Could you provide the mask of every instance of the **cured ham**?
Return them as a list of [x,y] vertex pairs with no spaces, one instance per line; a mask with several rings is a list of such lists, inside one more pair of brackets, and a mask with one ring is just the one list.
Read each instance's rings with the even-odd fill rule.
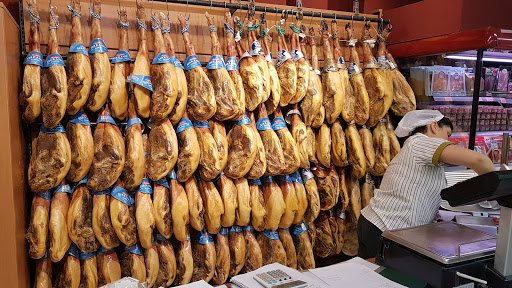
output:
[[[301,48],[300,42],[300,38],[305,38],[305,36],[300,29],[301,27],[302,14],[299,14],[297,17],[296,27],[294,24],[290,25],[293,33],[291,39],[291,55],[296,67],[297,82],[296,91],[295,95],[290,100],[289,104],[295,104],[300,102],[305,96],[309,87],[309,75],[310,77],[309,68],[309,63],[305,58]],[[301,33],[304,37],[300,37]]]
[[187,57],[185,61],[185,73],[187,80],[188,93],[187,108],[188,113],[197,121],[204,121],[212,117],[216,112],[217,106],[213,87],[205,72],[201,67],[199,60],[195,54],[195,50],[190,38],[188,20],[185,19],[183,15],[179,15],[178,19],[182,30],[182,34],[185,45],[186,55]]
[[385,120],[387,119],[382,119],[384,120],[379,122],[373,131],[373,143],[376,157],[374,166],[371,170],[371,173],[376,176],[383,176],[391,160],[391,148],[390,141],[387,130]]
[[144,255],[140,246],[137,243],[136,245],[125,247],[124,250],[120,256],[121,273],[122,277],[131,277],[136,279],[141,283],[146,281],[146,269]]
[[119,260],[115,251],[101,248],[96,253],[97,262],[98,282],[98,287],[102,287],[102,286],[116,281],[121,278],[121,269]]
[[109,195],[110,189],[105,191],[97,192],[92,192],[93,196],[92,221],[92,226],[94,234],[102,247],[108,249],[112,249],[118,246],[120,242],[115,232],[110,216],[110,204],[112,200],[110,194]]
[[128,88],[126,79],[130,72],[130,60],[128,41],[128,32],[129,24],[126,9],[125,7],[119,7],[119,29],[120,33],[119,46],[119,50],[114,57],[112,63],[114,64],[111,73],[111,81],[109,89],[109,96],[108,101],[113,117],[120,120],[125,119],[128,115]]
[[254,229],[250,226],[244,226],[243,229],[244,236],[246,243],[246,247],[245,262],[244,267],[242,271],[244,273],[250,272],[258,269],[263,266],[262,251],[258,242],[254,234]]
[[280,220],[279,224],[279,228],[286,228],[290,227],[294,220],[297,212],[299,208],[299,205],[296,192],[293,183],[292,178],[288,175],[283,176],[279,176],[277,179],[286,205],[285,211]]
[[211,180],[218,176],[221,172],[221,166],[218,148],[214,138],[210,130],[209,122],[205,120],[206,121],[195,121],[193,122],[197,137],[200,149],[201,155],[199,162],[198,172],[202,179]]
[[338,28],[336,20],[332,20],[331,27],[331,37],[333,41],[334,54],[334,58],[338,69],[338,73],[342,83],[345,89],[345,96],[341,112],[342,118],[348,123],[354,120],[355,114],[355,99],[352,86],[350,83],[348,70],[345,64],[345,61],[342,55],[342,50],[339,39]]
[[339,120],[336,120],[331,127],[331,156],[332,164],[339,167],[343,167],[348,166],[348,159],[346,142],[346,138],[343,129]]
[[351,170],[352,176],[358,179],[359,178],[363,177],[366,170],[366,158],[365,153],[360,136],[358,132],[355,124],[351,124],[345,129],[345,133],[347,140],[348,156],[348,160],[351,165]]
[[293,242],[295,246],[297,253],[297,269],[302,270],[310,269],[314,269],[316,265],[315,262],[313,250],[313,246],[310,239],[308,232],[308,226],[304,223],[299,224],[301,225],[296,225],[293,231]]
[[[320,112],[320,108],[322,107],[323,99],[323,93],[322,82],[320,78],[320,68],[317,54],[316,45],[316,41],[315,37],[314,28],[310,26],[309,31],[309,45],[311,49],[311,63],[308,89],[306,94],[303,100],[300,105],[303,117],[304,117],[304,123],[308,126],[312,126],[314,120]],[[307,59],[306,49],[303,52]],[[323,123],[323,117],[322,120]]]
[[144,176],[146,165],[145,166],[146,161],[144,152],[144,145],[142,133],[143,125],[141,120],[137,116],[135,108],[134,98],[132,97],[129,104],[128,112],[129,119],[125,129],[125,136],[126,150],[125,163],[123,171],[123,177],[125,186],[128,191],[134,191],[140,184]]
[[251,123],[251,130],[256,141],[257,145],[257,150],[255,159],[253,164],[251,168],[245,176],[250,179],[255,179],[263,176],[267,168],[267,163],[265,149],[260,135],[257,130],[256,124],[256,120],[253,112],[249,112],[249,116]]
[[175,104],[171,111],[169,115],[170,120],[174,126],[179,122],[182,117],[183,113],[185,112],[188,98],[188,90],[186,77],[184,72],[184,68],[181,62],[177,58],[175,54],[175,50],[173,41],[170,34],[170,20],[169,13],[166,18],[164,14],[160,13],[160,17],[163,29],[162,30],[164,41],[166,47],[167,53],[174,65],[177,79],[177,94]]
[[155,212],[151,196],[153,193],[151,186],[148,179],[144,178],[135,195],[135,216],[139,240],[142,247],[147,250],[152,248],[153,236],[153,230],[155,227]]
[[265,13],[260,14],[260,21],[262,25],[260,26],[261,44],[267,62],[268,70],[268,88],[269,96],[265,104],[267,109],[268,113],[273,113],[278,106],[280,102],[281,88],[279,79],[277,71],[275,67],[274,62],[271,51],[271,44],[269,40],[268,31],[267,25],[265,17]]
[[204,216],[205,210],[203,202],[201,195],[199,191],[199,187],[195,178],[196,177],[191,177],[185,183],[185,188],[187,196],[188,202],[190,222],[191,226],[196,230],[199,231],[203,230],[205,224],[204,221]]
[[230,13],[226,11],[224,26],[225,26],[226,40],[227,59],[226,60],[226,68],[233,82],[236,92],[236,97],[238,98],[236,102],[239,105],[238,110],[238,114],[234,115],[233,120],[240,120],[245,112],[246,98],[245,96],[244,83],[240,74],[238,62],[237,57],[237,53],[234,35],[234,31],[232,27],[233,22]]
[[246,115],[232,127],[227,136],[229,149],[228,150],[228,160],[224,172],[227,176],[233,179],[237,179],[246,175],[252,167],[257,154],[258,144],[252,129],[250,120]]
[[295,269],[297,269],[297,254],[295,246],[292,237],[288,228],[283,228],[285,229],[279,229],[278,232],[279,238],[281,241],[283,245],[283,247],[286,253],[286,262],[288,267]]
[[[34,194],[32,201],[29,224],[25,237],[28,243],[28,254],[31,259],[40,259],[45,255],[47,248],[49,225],[49,215],[51,195],[51,191],[45,191],[47,192]],[[43,278],[40,282],[44,282]]]
[[144,261],[146,268],[146,282],[149,288],[154,287],[160,269],[157,249],[155,244],[153,244],[151,248],[147,249],[144,250]]
[[49,257],[46,256],[38,260],[37,261],[35,271],[34,287],[41,288],[51,288],[52,286],[52,263]]
[[297,72],[296,67],[288,50],[284,36],[286,30],[277,25],[276,29],[278,33],[278,51],[276,67],[281,87],[280,106],[285,106],[289,104],[293,97],[295,97],[297,89]]
[[160,234],[156,234],[155,239],[159,262],[159,268],[157,276],[155,283],[155,287],[167,287],[171,286],[176,277],[177,273],[177,266],[175,253],[171,242]]
[[228,228],[222,228],[219,232],[216,237],[215,246],[216,256],[215,271],[212,280],[213,284],[220,285],[225,283],[229,275],[230,267],[230,261],[231,261],[230,257],[229,236],[228,238],[229,232]]
[[[242,79],[245,92],[245,108],[250,111],[253,111],[263,100],[266,96],[263,76],[258,65],[249,53],[240,40],[236,41],[236,49],[240,59],[239,66],[240,74]],[[237,39],[241,39],[241,29],[239,25],[240,21],[239,17],[234,17],[234,22],[235,32],[237,35]],[[227,17],[226,21],[230,21],[230,17]]]
[[256,231],[263,231],[265,228],[265,222],[267,211],[266,213],[265,202],[261,185],[261,181],[258,179],[250,180],[249,181],[250,196],[251,210],[251,224]]
[[276,134],[272,128],[270,121],[268,117],[266,109],[264,104],[261,104],[259,108],[258,119],[256,126],[257,129],[262,142],[265,149],[265,157],[267,165],[265,175],[272,176],[279,175],[282,170],[285,163],[283,152],[280,141]]
[[[26,123],[33,123],[39,116],[41,112],[41,66],[43,66],[42,56],[40,48],[40,20],[36,0],[30,0],[27,8],[30,17],[29,46],[29,53],[24,62],[25,65],[23,75],[22,90],[19,96],[19,102],[21,106],[22,118]],[[41,278],[41,283],[46,281]]]
[[168,116],[175,104],[178,91],[178,80],[174,65],[168,55],[165,45],[162,33],[162,26],[156,15],[152,15],[152,26],[154,33],[154,43],[155,55],[150,68],[150,72],[152,83],[153,92],[151,96],[150,105],[150,115],[153,119],[160,120]]
[[291,132],[297,146],[297,149],[299,153],[300,164],[299,166],[306,169],[310,167],[309,160],[309,150],[312,148],[307,146],[310,144],[308,138],[306,125],[302,121],[300,117],[300,112],[296,108],[298,107],[294,106],[295,109],[289,112],[288,115],[292,112],[294,112],[291,117]]
[[125,143],[121,133],[110,114],[110,110],[106,105],[98,116],[97,125],[94,134],[94,156],[89,173],[87,185],[91,190],[98,191],[103,191],[113,185],[122,173],[125,162]]
[[278,263],[287,266],[287,256],[282,243],[280,239],[277,231],[269,230],[264,230],[263,233],[260,233],[257,238],[258,243],[261,250],[262,255],[263,265],[266,265],[274,263]]
[[203,280],[208,283],[213,277],[215,272],[216,260],[216,254],[215,245],[212,236],[206,231],[197,232],[197,238],[192,242],[193,268],[194,266],[191,281],[192,282]]
[[136,244],[137,240],[137,232],[135,212],[135,206],[134,208],[135,201],[134,196],[130,194],[125,190],[122,182],[119,179],[118,181],[111,191],[110,211],[112,224],[115,232],[120,241],[127,246],[132,246]]
[[369,98],[367,88],[363,77],[362,70],[358,66],[360,62],[358,54],[355,47],[357,41],[354,37],[352,28],[349,22],[345,27],[348,37],[348,42],[350,54],[350,64],[349,68],[350,76],[350,82],[352,86],[353,90],[354,104],[354,121],[359,125],[363,125],[368,121],[369,115]]
[[153,205],[154,211],[155,225],[159,233],[166,238],[171,238],[173,231],[173,227],[171,211],[171,200],[169,192],[170,185],[166,178],[162,179],[153,183]]
[[[56,8],[50,5],[49,35],[47,56],[43,66],[44,68],[41,74],[41,85],[42,89],[41,102],[41,109],[44,127],[51,129],[56,127],[62,119],[65,114],[67,106],[67,97],[68,93],[67,78],[63,60],[59,53],[59,46],[57,36],[57,29],[59,24],[58,19],[54,12]],[[33,89],[37,89],[37,85]]]
[[300,158],[297,146],[293,137],[287,127],[284,121],[280,108],[278,108],[274,113],[274,118],[272,122],[272,127],[276,133],[281,143],[282,148],[285,161],[281,175],[285,175],[290,174],[297,171],[300,165]]
[[80,261],[81,271],[80,287],[89,288],[98,287],[98,274],[96,254],[92,253],[85,254],[80,252],[79,257]]
[[238,226],[233,226],[229,232],[229,243],[230,259],[230,263],[229,276],[232,277],[238,274],[242,269],[245,263],[246,247],[245,240],[243,234],[242,227]]
[[176,277],[174,284],[178,286],[188,284],[191,280],[194,269],[191,243],[190,238],[187,230],[187,237],[185,241],[182,241],[178,244],[179,246],[176,253],[177,254],[176,263],[177,264]]
[[323,105],[325,108],[325,117],[328,123],[331,124],[338,118],[342,111],[344,105],[345,93],[345,84],[340,77],[336,63],[332,51],[331,45],[332,38],[330,40],[327,22],[324,19],[321,23],[322,29],[323,49],[324,48],[325,61],[322,73],[322,85],[324,94],[323,101]]
[[260,70],[262,77],[264,94],[261,103],[267,101],[270,95],[270,77],[269,68],[262,47],[260,43],[257,39],[257,29],[259,25],[256,22],[254,15],[256,11],[249,11],[248,16],[249,14],[248,35],[249,53],[252,57],[258,66]]
[[182,118],[178,124],[176,129],[178,142],[178,156],[176,164],[178,173],[177,174],[178,179],[180,182],[184,182],[188,180],[193,174],[196,170],[199,164],[201,153],[200,147],[195,129],[193,127],[192,123],[185,112]]
[[270,230],[276,230],[279,226],[282,217],[286,210],[286,205],[283,194],[279,185],[275,182],[273,177],[264,176],[261,179],[263,190],[263,198],[264,196],[266,214],[265,221],[265,229]]
[[66,69],[68,89],[67,102],[67,113],[74,116],[85,104],[88,98],[91,89],[92,79],[92,70],[88,54],[82,39],[81,18],[81,8],[80,1],[76,0],[71,2],[70,11],[72,12],[71,39],[70,50],[68,54]]
[[206,225],[207,230],[212,234],[216,234],[221,228],[221,218],[224,213],[224,208],[223,201],[218,191],[213,182],[205,180],[198,178],[199,189],[202,200],[204,204],[204,217]]
[[210,127],[210,131],[216,143],[218,153],[219,161],[219,169],[222,171],[226,167],[228,158],[228,143],[226,134],[226,130],[223,122],[214,119],[209,120]]
[[95,237],[93,222],[93,212],[94,208],[93,203],[93,198],[87,187],[85,179],[77,183],[74,188],[72,199],[69,206],[67,218],[67,226],[69,238],[77,245],[80,250],[86,253],[91,253],[97,250],[99,246],[99,243]]
[[301,169],[301,177],[305,187],[308,201],[308,206],[305,212],[304,217],[304,222],[310,225],[318,216],[320,212],[321,208],[320,197],[318,192],[318,188],[315,180],[314,175],[310,170],[306,169]]
[[187,194],[181,183],[178,182],[176,175],[175,170],[171,171],[171,175],[169,183],[171,196],[171,209],[172,229],[176,238],[179,241],[186,241],[187,233],[187,227],[189,223],[190,219],[189,212],[189,205],[188,201]]
[[[378,65],[376,60],[373,56],[370,46],[371,41],[375,41],[369,37],[370,24],[367,22],[364,28],[362,37],[364,71],[364,76],[365,86],[368,92],[370,108],[369,113],[369,118],[366,124],[371,127],[375,126],[386,114],[393,101],[393,88],[392,79],[390,76],[388,69],[384,70]],[[384,49],[382,45],[380,49]]]
[[222,121],[231,119],[240,114],[241,102],[234,83],[227,70],[226,70],[222,55],[223,55],[217,33],[217,28],[214,24],[212,16],[207,11],[205,14],[210,31],[212,49],[211,47],[212,55],[207,66],[207,74],[212,84],[217,106],[217,109],[214,116],[218,120]]
[[165,118],[160,121],[155,120],[155,123],[149,134],[148,144],[147,173],[150,179],[154,181],[158,181],[167,175],[175,165],[178,157],[178,140],[175,132],[168,118]]
[[66,134],[69,141],[71,156],[71,164],[70,169],[66,177],[67,180],[71,182],[77,182],[84,178],[88,173],[94,157],[94,144],[90,124],[86,114],[82,111],[80,111],[73,116],[66,126]]
[[92,9],[91,14],[92,18],[91,25],[91,43],[89,47],[89,51],[92,70],[92,83],[90,93],[86,104],[88,109],[95,112],[101,109],[107,101],[109,93],[109,89],[111,78],[111,70],[110,63],[107,52],[108,51],[102,38],[101,23],[101,0],[94,0],[92,4]]
[[235,224],[237,208],[238,208],[238,199],[237,190],[235,185],[232,180],[227,177],[222,173],[216,180],[216,186],[221,196],[224,207],[224,212],[221,217],[221,225],[224,227],[230,227]]
[[133,92],[135,99],[135,107],[138,115],[143,118],[148,118],[150,115],[150,94],[152,90],[152,84],[150,76],[150,67],[147,43],[147,30],[145,8],[142,0],[137,0],[136,5],[137,9],[136,14],[138,26],[138,49],[132,73],[127,80],[131,83],[130,88],[130,92]]

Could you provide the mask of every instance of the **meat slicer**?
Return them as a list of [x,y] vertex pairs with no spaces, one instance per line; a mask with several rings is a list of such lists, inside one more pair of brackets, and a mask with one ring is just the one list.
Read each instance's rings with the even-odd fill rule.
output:
[[501,213],[498,237],[452,222],[441,222],[403,229],[393,230],[383,232],[380,242],[380,248],[376,259],[376,263],[393,269],[428,283],[429,287],[501,287],[512,288],[512,170],[506,170],[487,173],[459,183],[442,191],[441,196],[452,206],[472,204],[482,201],[496,200],[501,206]]

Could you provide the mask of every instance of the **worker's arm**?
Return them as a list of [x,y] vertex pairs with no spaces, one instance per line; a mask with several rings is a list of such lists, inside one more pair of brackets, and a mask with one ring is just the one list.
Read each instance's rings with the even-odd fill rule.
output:
[[449,145],[444,148],[439,157],[439,161],[448,164],[467,167],[473,170],[480,175],[496,170],[492,162],[486,155],[455,145]]

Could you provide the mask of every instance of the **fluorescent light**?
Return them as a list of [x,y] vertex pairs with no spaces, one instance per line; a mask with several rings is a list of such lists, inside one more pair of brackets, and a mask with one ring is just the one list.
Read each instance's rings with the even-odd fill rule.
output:
[[[483,61],[488,62],[493,62],[512,63],[512,53],[496,52],[494,52],[484,51],[484,54]],[[477,52],[473,50],[474,51],[467,51],[453,54],[445,55],[444,58],[452,59],[465,60],[476,61],[477,57],[476,56]]]

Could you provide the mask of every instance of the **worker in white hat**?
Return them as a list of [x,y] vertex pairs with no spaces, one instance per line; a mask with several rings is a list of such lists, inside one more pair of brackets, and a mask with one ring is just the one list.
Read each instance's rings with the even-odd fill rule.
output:
[[472,169],[480,175],[495,170],[492,162],[486,155],[455,145],[448,141],[453,128],[452,122],[437,110],[416,110],[407,113],[402,119],[395,130],[395,134],[401,138],[408,137],[401,150],[390,163],[379,188],[374,190],[374,196],[362,211],[358,223],[359,256],[363,258],[371,258],[376,256],[380,237],[383,231],[387,230],[404,228],[431,223],[436,216],[441,200],[440,191],[447,187],[443,164],[464,166]]

